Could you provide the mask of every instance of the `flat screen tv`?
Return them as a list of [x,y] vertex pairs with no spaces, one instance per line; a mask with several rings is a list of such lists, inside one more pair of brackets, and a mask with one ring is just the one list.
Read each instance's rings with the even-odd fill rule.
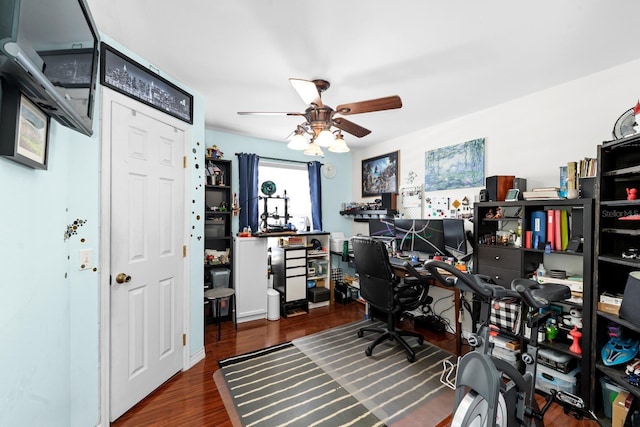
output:
[[59,0],[53,1],[31,0],[1,0],[0,5],[0,76],[4,82],[16,87],[45,113],[63,125],[87,135],[92,135],[93,121],[94,95],[96,85],[99,44],[98,32],[85,0]]

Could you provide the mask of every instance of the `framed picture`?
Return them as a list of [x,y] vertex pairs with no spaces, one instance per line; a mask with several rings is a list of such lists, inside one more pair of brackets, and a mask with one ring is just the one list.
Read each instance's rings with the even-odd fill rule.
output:
[[47,169],[49,122],[50,118],[15,87],[2,83],[2,114],[0,118],[0,155],[29,167],[40,169]]
[[54,85],[69,88],[89,88],[91,84],[91,79],[93,68],[93,57],[94,53],[93,49],[66,49],[62,50],[42,51],[37,53],[44,60],[44,73]]
[[390,153],[369,159],[362,160],[362,197],[375,196],[385,193],[398,193],[398,179],[399,151]]
[[137,100],[186,122],[193,124],[193,96],[153,72],[105,43],[101,43],[101,71],[100,76],[101,84],[114,90]]
[[485,138],[479,138],[467,142],[432,150],[425,152],[425,165],[424,192],[484,186],[484,164]]

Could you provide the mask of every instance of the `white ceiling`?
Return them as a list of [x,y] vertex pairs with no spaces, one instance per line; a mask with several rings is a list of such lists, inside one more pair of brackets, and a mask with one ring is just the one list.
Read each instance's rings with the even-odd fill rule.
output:
[[640,58],[640,41],[636,29],[640,11],[640,2],[633,0],[539,0],[531,3],[511,0],[399,0],[323,0],[87,0],[100,32],[112,38],[206,98],[206,127],[273,140],[284,140],[302,120],[298,117],[276,116],[238,116],[237,111],[303,112],[306,107],[288,81],[289,77],[330,80],[331,86],[323,95],[323,101],[330,106],[398,94],[404,100],[402,109],[348,116],[350,120],[373,131],[361,140],[345,134],[348,145],[355,147],[378,143],[615,66]]

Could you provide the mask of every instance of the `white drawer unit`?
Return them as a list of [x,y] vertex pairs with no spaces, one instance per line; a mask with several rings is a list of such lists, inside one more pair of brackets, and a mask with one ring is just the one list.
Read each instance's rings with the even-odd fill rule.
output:
[[284,318],[293,311],[299,312],[300,311],[308,312],[308,304],[306,296],[307,277],[306,256],[307,252],[305,247],[296,246],[294,247],[272,247],[272,270],[274,277],[274,288],[281,294],[281,314]]
[[318,233],[300,233],[295,236],[295,244],[289,243],[287,237],[274,236],[269,238],[269,245],[271,252],[271,271],[273,275],[273,287],[280,293],[280,312],[283,317],[308,313],[309,309],[328,305],[331,301],[325,301],[321,303],[309,302],[309,288],[328,288],[331,293],[329,243],[329,233],[320,232]]

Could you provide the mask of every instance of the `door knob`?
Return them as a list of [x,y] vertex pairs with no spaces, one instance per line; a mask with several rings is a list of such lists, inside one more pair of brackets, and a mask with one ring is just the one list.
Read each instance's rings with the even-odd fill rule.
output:
[[125,283],[127,283],[131,281],[131,276],[128,275],[124,273],[119,273],[116,277],[116,282],[120,284]]

